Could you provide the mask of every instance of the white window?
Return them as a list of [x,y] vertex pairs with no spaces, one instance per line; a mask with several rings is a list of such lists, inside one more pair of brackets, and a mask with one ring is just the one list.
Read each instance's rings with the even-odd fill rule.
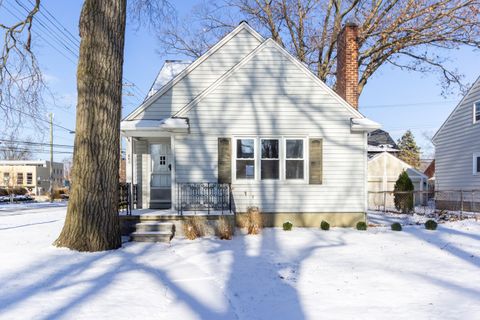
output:
[[249,138],[242,138],[236,140],[236,157],[235,161],[236,171],[235,176],[237,180],[255,180],[255,139]]
[[286,138],[285,141],[285,180],[303,180],[305,176],[305,152],[304,139],[290,139]]
[[478,101],[474,103],[473,110],[473,122],[475,123],[480,122],[480,101]]
[[479,175],[480,173],[480,153],[477,153],[473,154],[473,175]]
[[260,175],[262,180],[279,180],[280,176],[280,164],[279,139],[261,139],[261,171]]

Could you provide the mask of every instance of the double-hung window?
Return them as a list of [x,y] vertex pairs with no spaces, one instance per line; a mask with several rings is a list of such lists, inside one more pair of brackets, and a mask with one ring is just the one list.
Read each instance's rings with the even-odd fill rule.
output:
[[261,180],[278,180],[280,177],[280,160],[279,143],[279,139],[261,139]]
[[476,101],[478,102],[475,102],[473,107],[473,111],[474,123],[480,122],[480,101]]
[[303,180],[305,175],[305,154],[304,139],[285,139],[285,180]]
[[22,173],[17,173],[17,185],[23,185],[24,178],[24,174]]
[[236,139],[236,180],[251,180],[255,179],[255,139],[247,138]]
[[30,172],[26,174],[27,180],[27,185],[32,185],[33,179],[33,174]]

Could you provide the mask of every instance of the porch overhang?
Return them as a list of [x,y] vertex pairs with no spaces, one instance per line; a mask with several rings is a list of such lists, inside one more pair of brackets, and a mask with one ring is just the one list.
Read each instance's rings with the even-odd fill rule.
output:
[[148,137],[169,136],[173,135],[177,133],[188,133],[190,128],[188,118],[165,118],[167,119],[153,120],[125,120],[121,122],[120,129],[123,136],[128,137]]
[[367,118],[351,118],[351,131],[356,132],[371,132],[373,131],[381,128],[380,124]]

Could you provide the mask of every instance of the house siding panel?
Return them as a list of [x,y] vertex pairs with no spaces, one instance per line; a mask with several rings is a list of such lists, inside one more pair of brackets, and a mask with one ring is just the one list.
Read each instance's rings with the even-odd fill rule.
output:
[[192,100],[221,76],[235,65],[256,47],[260,44],[260,41],[247,31],[243,29],[234,37],[193,70],[144,111],[134,118],[137,119],[161,119],[169,117]]
[[255,57],[225,81],[184,115],[190,119],[190,134],[176,137],[175,149],[177,182],[216,182],[218,178],[217,137],[232,137],[236,135],[255,136],[300,136],[323,139],[323,177],[321,185],[311,185],[307,183],[288,183],[284,181],[259,181],[251,183],[243,183],[233,182],[232,187],[236,212],[245,212],[248,206],[258,206],[265,212],[364,212],[366,195],[366,173],[365,169],[366,157],[366,136],[362,133],[352,133],[350,129],[351,112],[334,99],[331,94],[314,82],[273,47],[266,47]]
[[474,85],[457,108],[453,112],[441,129],[435,138],[436,154],[435,166],[436,190],[467,190],[480,189],[480,175],[473,175],[473,153],[480,153],[480,123],[473,123],[473,103],[480,100],[480,78]]

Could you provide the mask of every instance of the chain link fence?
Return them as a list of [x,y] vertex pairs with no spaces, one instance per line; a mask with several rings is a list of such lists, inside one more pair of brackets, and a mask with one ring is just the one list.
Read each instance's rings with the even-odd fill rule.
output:
[[425,215],[438,217],[443,214],[456,215],[460,218],[469,216],[480,217],[480,190],[456,190],[454,191],[420,191],[404,192],[382,191],[372,191],[368,193],[368,209],[372,211],[383,212]]

